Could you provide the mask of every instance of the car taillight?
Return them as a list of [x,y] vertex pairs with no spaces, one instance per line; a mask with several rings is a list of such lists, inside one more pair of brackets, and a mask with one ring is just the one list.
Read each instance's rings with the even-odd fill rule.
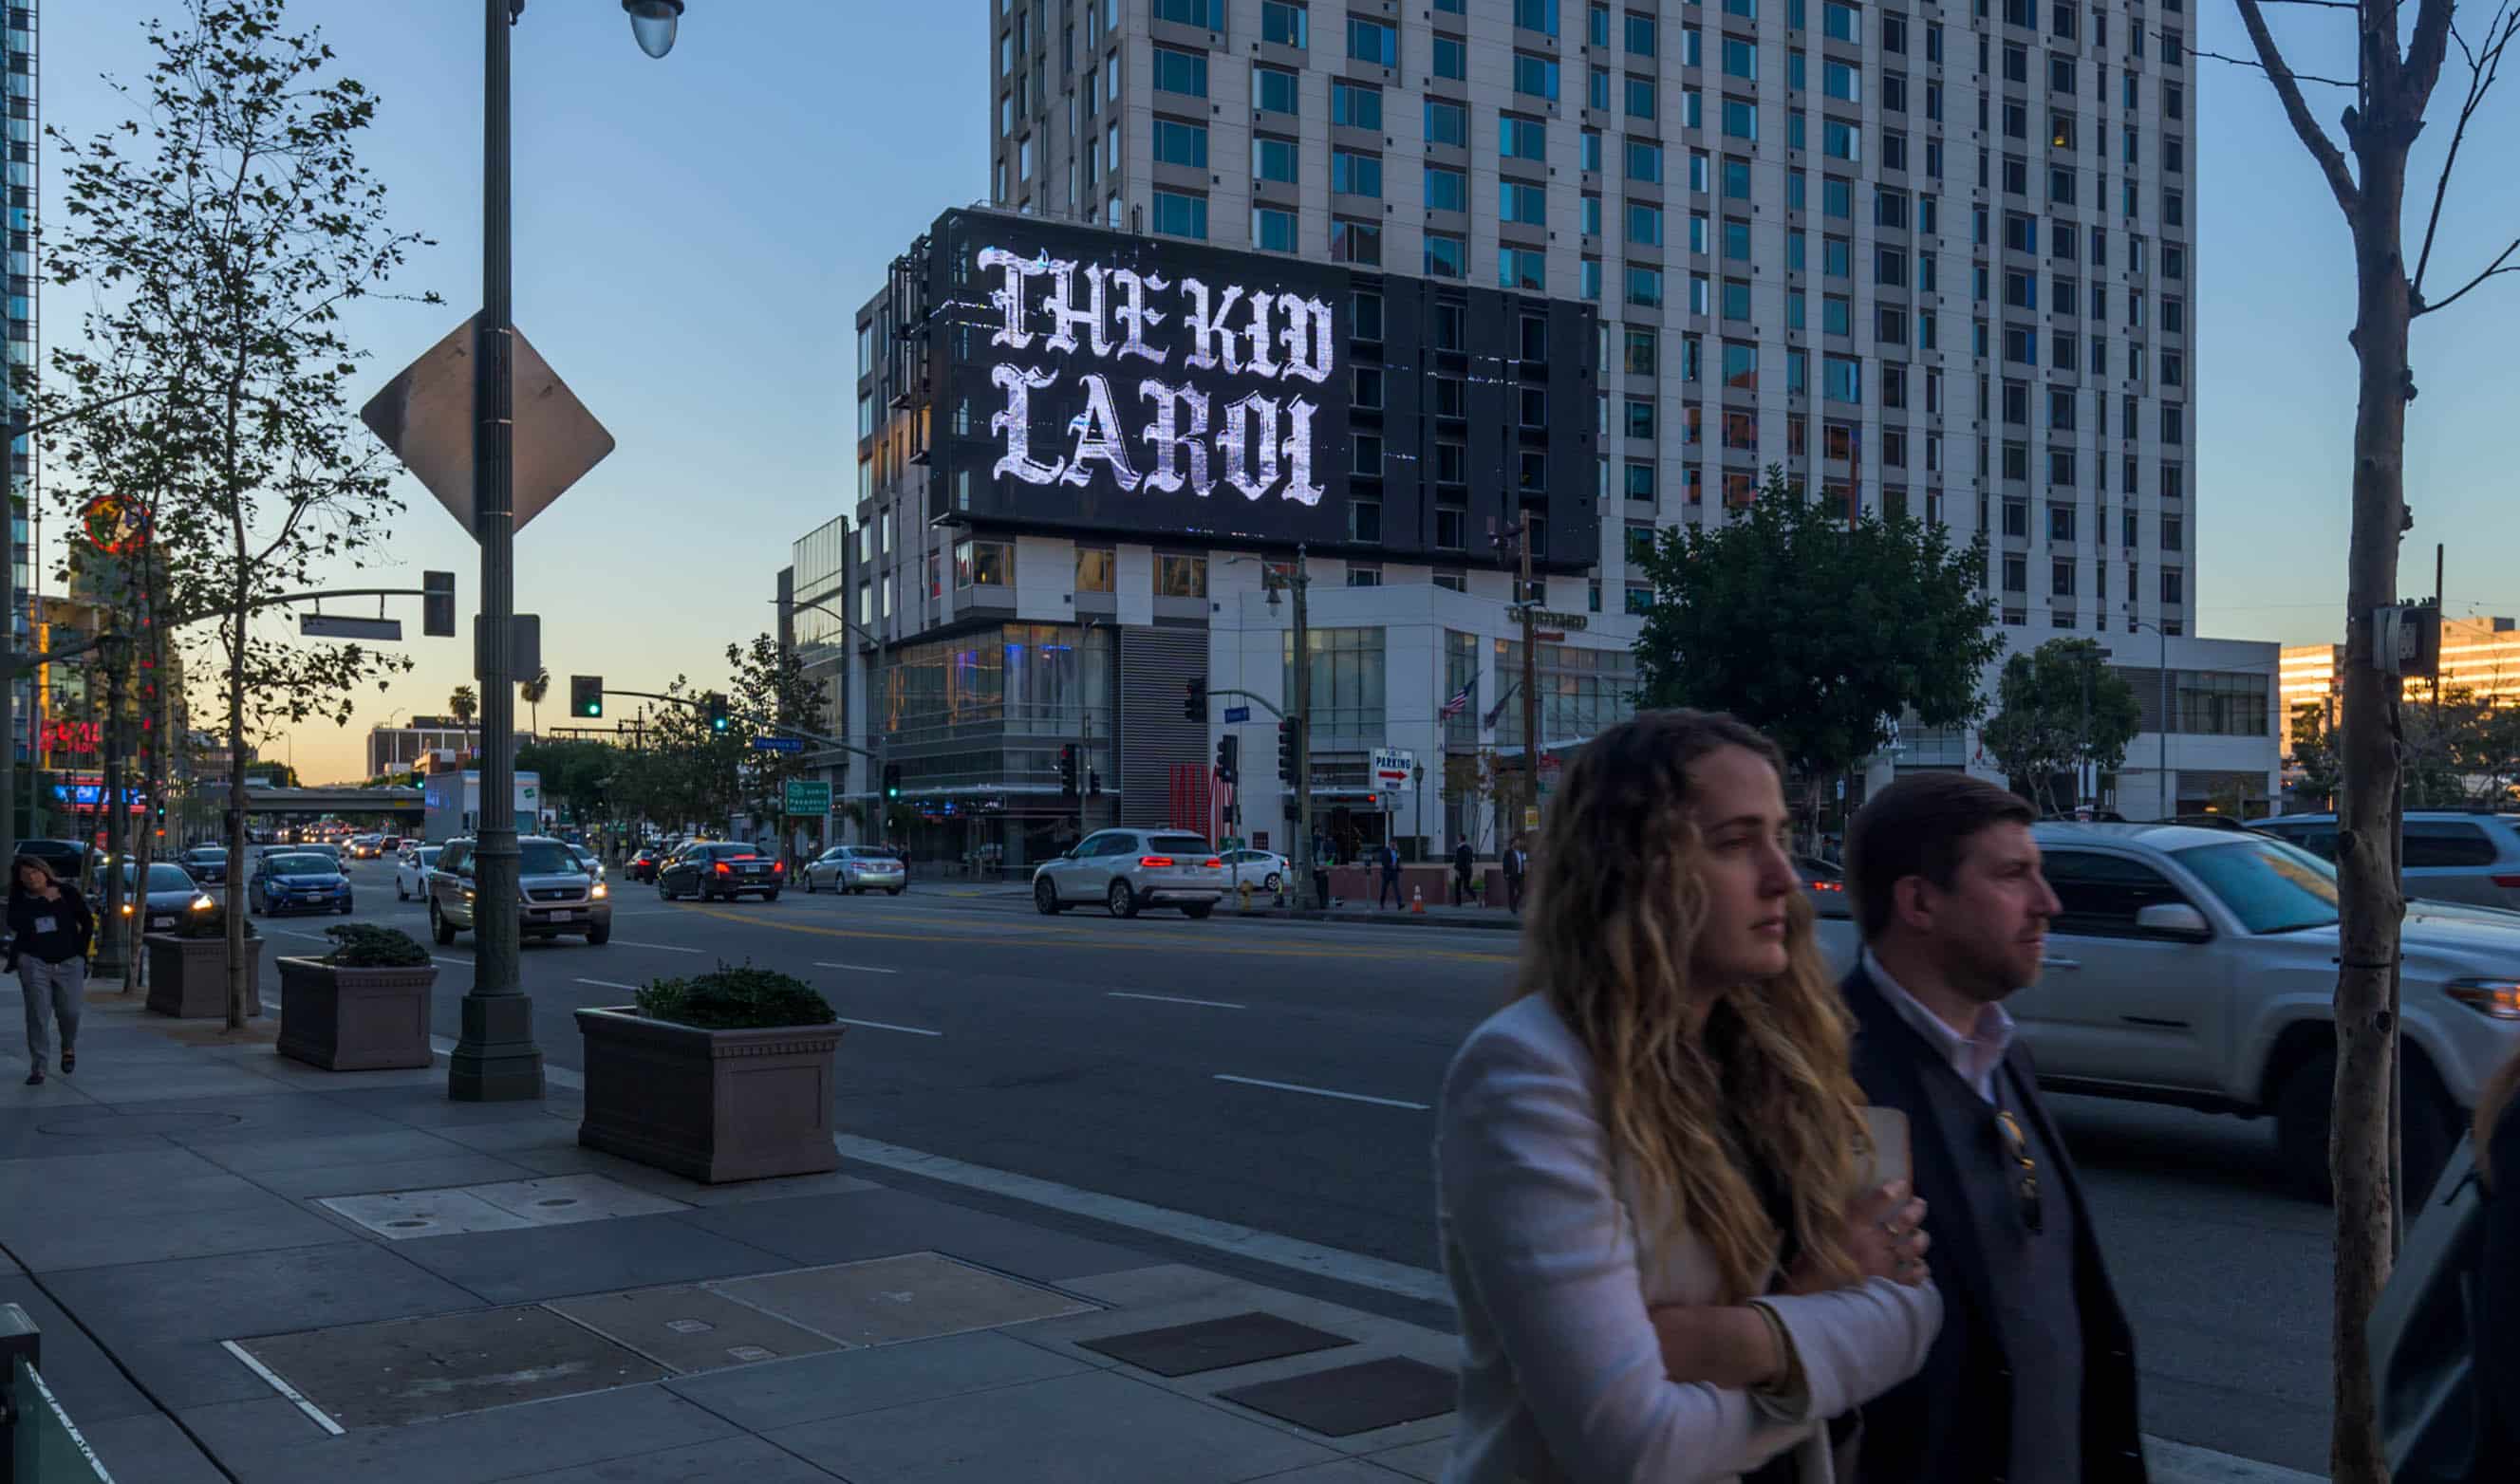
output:
[[1222,869],[1224,864],[1221,858],[1211,858],[1203,863],[1206,869]]
[[1144,869],[1162,869],[1174,867],[1176,863],[1173,858],[1164,856],[1142,856],[1138,864]]
[[726,862],[717,862],[714,867],[715,873],[721,875],[732,875],[732,869]]
[[2493,883],[2498,887],[2509,889],[2520,889],[2520,875],[2500,874],[2492,877]]
[[785,865],[784,861],[774,863],[774,874],[780,874],[784,875]]

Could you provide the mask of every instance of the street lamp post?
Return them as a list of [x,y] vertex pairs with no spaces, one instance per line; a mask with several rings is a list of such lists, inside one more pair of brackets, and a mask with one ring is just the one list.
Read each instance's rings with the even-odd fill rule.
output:
[[[482,304],[475,321],[473,466],[475,525],[481,548],[482,610],[476,638],[476,671],[480,692],[480,816],[473,858],[477,901],[474,982],[462,1001],[462,1034],[450,1057],[448,1092],[457,1101],[539,1100],[544,1091],[543,1057],[533,1037],[531,1000],[521,989],[518,967],[519,856],[515,809],[514,665],[514,350],[511,189],[511,28],[523,10],[522,0],[485,0]],[[685,0],[622,0],[637,41],[648,55],[660,58],[670,49]]]
[[2160,640],[2158,676],[2159,684],[2159,702],[2157,724],[2159,789],[2158,819],[2167,821],[2177,813],[2177,790],[2173,775],[2169,772],[2168,739],[2172,725],[2170,671],[2167,661],[2167,630],[2162,624],[2129,615],[2128,622],[2135,629],[2151,629]]

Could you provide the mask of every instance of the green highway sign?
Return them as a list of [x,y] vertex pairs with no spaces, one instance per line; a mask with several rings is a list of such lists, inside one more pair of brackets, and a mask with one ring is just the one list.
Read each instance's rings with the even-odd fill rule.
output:
[[785,811],[790,815],[827,815],[832,809],[831,784],[825,780],[788,780],[785,786]]
[[1227,836],[1222,840],[1220,848],[1224,850],[1238,850],[1244,848],[1245,840],[1239,836]]

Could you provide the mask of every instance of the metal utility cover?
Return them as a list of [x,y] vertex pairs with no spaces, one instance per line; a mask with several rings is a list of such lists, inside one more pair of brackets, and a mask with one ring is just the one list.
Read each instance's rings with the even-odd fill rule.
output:
[[1128,1365],[1167,1376],[1192,1374],[1350,1345],[1351,1339],[1265,1313],[1247,1312],[1214,1320],[1078,1341],[1081,1347],[1108,1355]]
[[884,1344],[1090,1311],[1096,1306],[927,1252],[710,1283],[720,1292],[837,1339],[860,1345]]
[[[480,534],[474,515],[473,467],[475,316],[466,321],[399,374],[361,409],[361,418],[477,541]],[[613,450],[615,442],[518,330],[514,332],[514,415],[512,496],[515,528],[518,531]]]
[[667,1369],[538,1305],[333,1327],[235,1342],[345,1428],[397,1425],[462,1413],[662,1379]]
[[533,1225],[559,1225],[620,1217],[662,1214],[688,1209],[686,1203],[635,1189],[598,1174],[579,1174],[464,1188],[462,1192]]
[[1457,1405],[1457,1380],[1453,1372],[1410,1359],[1395,1357],[1226,1390],[1219,1397],[1327,1436],[1345,1437],[1451,1413]]
[[536,1224],[523,1217],[497,1207],[458,1188],[426,1191],[324,1197],[318,1203],[388,1238],[397,1240],[478,1232],[520,1230]]
[[845,1348],[840,1343],[697,1284],[551,1300],[546,1306],[681,1372],[689,1373]]

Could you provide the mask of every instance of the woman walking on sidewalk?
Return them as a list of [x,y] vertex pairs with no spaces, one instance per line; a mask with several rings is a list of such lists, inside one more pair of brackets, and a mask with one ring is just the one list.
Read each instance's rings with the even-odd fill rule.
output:
[[80,1020],[89,944],[95,927],[92,914],[75,886],[57,877],[47,861],[23,854],[15,860],[6,918],[12,937],[9,955],[22,982],[28,1052],[32,1064],[26,1085],[42,1084],[49,1054],[48,1020],[58,1021],[61,1037],[60,1069],[67,1075],[75,1069],[74,1044]]
[[1813,1484],[1853,1474],[1843,1416],[1919,1371],[1942,1320],[1942,1297],[1927,1281],[1922,1211],[1900,1181],[1869,1189],[1846,1014],[1821,965],[1810,909],[1783,842],[1789,824],[1775,746],[1728,715],[1651,711],[1603,732],[1569,764],[1539,851],[1516,1000],[1473,1031],[1445,1077],[1437,1139],[1440,1241],[1462,1323],[1460,1417],[1445,1484],[1502,1484],[1516,1479],[1697,1484],[1743,1479]]

